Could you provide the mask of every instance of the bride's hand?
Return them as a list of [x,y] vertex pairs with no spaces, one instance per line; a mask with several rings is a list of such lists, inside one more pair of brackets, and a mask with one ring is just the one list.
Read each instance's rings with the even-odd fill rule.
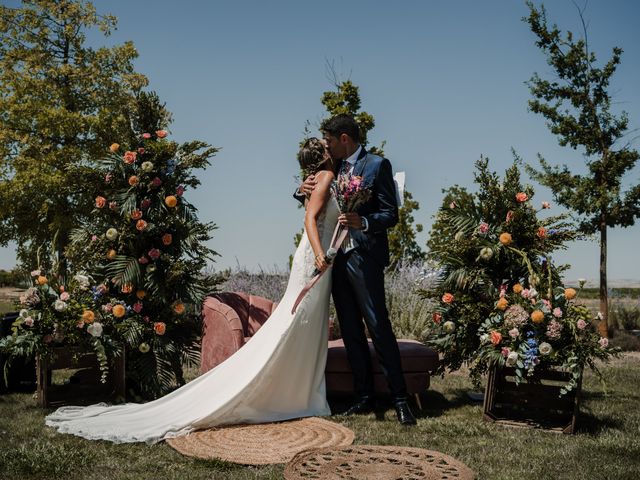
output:
[[317,270],[321,272],[322,272],[327,269],[329,265],[323,253],[321,253],[315,256],[315,265]]
[[299,188],[300,192],[308,197],[310,196],[315,187],[317,183],[317,181],[315,177],[315,175],[309,175],[304,181]]

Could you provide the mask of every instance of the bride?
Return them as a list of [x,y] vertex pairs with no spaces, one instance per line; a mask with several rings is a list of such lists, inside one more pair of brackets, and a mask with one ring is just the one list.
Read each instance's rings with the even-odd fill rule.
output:
[[340,212],[330,188],[334,177],[332,161],[322,140],[310,137],[297,155],[302,169],[315,174],[318,182],[305,206],[305,232],[295,253],[286,292],[270,318],[241,349],[218,366],[168,395],[149,403],[108,406],[100,404],[84,407],[73,406],[63,407],[46,417],[46,424],[61,431],[93,440],[101,439],[118,443],[133,442],[153,443],[168,438],[184,435],[192,431],[222,425],[248,423],[264,423],[304,417],[331,415],[326,398],[324,373],[327,351],[330,284],[331,275],[324,275],[298,306],[295,314],[291,314],[294,301],[316,270],[323,271],[329,267],[324,255],[329,245]]

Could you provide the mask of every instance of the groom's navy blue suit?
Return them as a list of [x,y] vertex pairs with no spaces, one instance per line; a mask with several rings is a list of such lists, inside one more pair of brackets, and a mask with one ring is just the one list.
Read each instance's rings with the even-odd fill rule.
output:
[[[363,147],[353,168],[352,174],[362,177],[363,184],[372,187],[372,198],[357,211],[359,215],[365,217],[368,223],[367,231],[349,229],[354,248],[345,253],[341,249],[334,261],[332,277],[332,293],[343,339],[354,378],[354,390],[360,399],[373,398],[374,388],[372,366],[364,324],[366,325],[388,383],[394,401],[406,400],[406,387],[402,371],[398,346],[391,325],[385,301],[384,269],[389,263],[389,251],[387,230],[398,222],[398,210],[396,190],[390,162],[382,157],[368,153]],[[337,166],[337,171],[341,172],[341,161]]]

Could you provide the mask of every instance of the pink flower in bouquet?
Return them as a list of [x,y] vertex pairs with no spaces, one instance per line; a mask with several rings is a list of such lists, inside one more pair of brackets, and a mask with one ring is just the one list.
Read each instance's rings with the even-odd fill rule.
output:
[[141,209],[147,209],[151,204],[151,200],[149,199],[143,199],[141,203]]
[[440,313],[438,312],[434,312],[432,318],[433,316],[433,322],[437,324],[440,324],[442,317]]
[[547,201],[543,201],[542,204],[542,208],[545,209],[549,209],[551,208],[551,204]]
[[499,345],[502,340],[502,336],[500,332],[494,330],[490,332],[490,336],[491,342],[494,346]]
[[479,233],[484,234],[486,234],[489,230],[489,225],[485,222],[481,222],[478,228]]
[[502,356],[506,358],[507,357],[508,357],[511,352],[511,349],[507,347],[502,347],[501,352]]
[[110,313],[112,311],[113,307],[113,305],[111,304],[106,304],[102,306],[102,310],[107,313]]
[[526,299],[528,299],[530,296],[530,290],[528,289],[523,289],[521,293],[521,296]]
[[30,273],[32,277],[37,277],[41,275],[42,273],[40,269],[36,269],[38,270],[34,270]]
[[552,320],[547,327],[546,334],[547,337],[553,340],[556,340],[560,338],[563,328],[562,324],[561,324],[555,320]]
[[151,134],[149,133],[143,133],[142,136],[144,139],[149,139],[151,138]]
[[159,130],[155,132],[157,137],[160,138],[165,138],[168,134],[169,133],[165,130]]
[[449,204],[449,208],[452,209],[456,208],[457,206],[456,202],[454,201],[453,201]]
[[130,151],[126,151],[124,155],[123,154],[123,159],[126,164],[133,164],[135,161],[137,156],[136,152]]
[[156,188],[162,185],[162,182],[160,178],[156,177],[151,181],[151,185]]
[[545,309],[547,314],[548,313],[551,311],[551,305],[550,301],[546,299],[542,299],[541,302],[542,302],[544,306],[544,311]]
[[583,319],[579,319],[577,322],[577,328],[581,330],[585,329],[587,325],[585,321]]
[[94,234],[93,236],[92,234],[91,241],[94,242],[98,240],[98,236]]
[[149,249],[148,255],[152,260],[156,260],[161,256],[161,252],[159,249],[153,248],[150,251]]
[[184,194],[185,188],[185,187],[181,185],[177,187],[176,191],[176,195],[178,196],[182,196]]
[[514,212],[510,210],[509,210],[506,215],[505,222],[508,223],[512,221],[514,214]]
[[507,291],[508,285],[504,284],[503,283],[500,287],[499,292],[499,296],[500,298],[505,297]]
[[142,155],[143,154],[145,153],[145,149],[141,147],[137,149],[138,154]]
[[607,348],[609,343],[608,338],[604,337],[601,337],[599,341],[600,346],[603,348]]
[[95,199],[95,204],[96,208],[104,208],[106,204],[106,200],[105,198],[101,196],[97,196]]
[[30,316],[26,318],[25,319],[23,323],[27,326],[30,327],[32,327],[34,323],[34,319]]
[[518,202],[522,203],[528,200],[528,196],[527,194],[523,192],[520,192],[516,194],[515,197]]
[[109,207],[111,210],[115,210],[119,207],[118,206],[116,201],[113,201],[109,202]]
[[136,222],[136,228],[137,230],[142,232],[143,231],[147,228],[148,225],[146,221],[141,219]]
[[547,230],[542,226],[538,228],[537,233],[538,238],[542,239],[546,237]]
[[66,292],[62,292],[60,296],[60,300],[67,302],[70,298],[70,294],[69,293],[65,291]]
[[150,317],[146,315],[142,317],[143,321],[149,323],[150,321]]
[[133,306],[133,308],[134,312],[139,313],[142,311],[143,307],[143,306],[142,302],[136,302]]
[[554,317],[559,318],[561,318],[563,314],[562,310],[558,307],[557,307],[555,308],[554,308],[552,313]]
[[142,218],[143,214],[141,210],[137,210],[132,211],[130,215],[133,221],[134,220],[138,220]]
[[110,183],[113,178],[113,174],[109,173],[108,172],[105,176],[105,181],[106,183]]
[[149,263],[149,259],[147,257],[143,256],[141,256],[138,260],[139,263],[143,265],[147,264]]
[[447,304],[451,304],[454,300],[454,298],[453,294],[446,292],[442,297],[442,301]]
[[518,328],[513,327],[508,333],[511,338],[516,339],[519,335],[520,332],[519,332]]

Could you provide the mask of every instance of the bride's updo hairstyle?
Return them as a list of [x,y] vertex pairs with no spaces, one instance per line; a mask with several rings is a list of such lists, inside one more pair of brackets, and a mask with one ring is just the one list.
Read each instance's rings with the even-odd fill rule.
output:
[[302,172],[304,178],[316,173],[321,170],[327,159],[326,154],[326,149],[324,143],[319,139],[315,137],[311,137],[306,139],[298,153],[297,156]]

